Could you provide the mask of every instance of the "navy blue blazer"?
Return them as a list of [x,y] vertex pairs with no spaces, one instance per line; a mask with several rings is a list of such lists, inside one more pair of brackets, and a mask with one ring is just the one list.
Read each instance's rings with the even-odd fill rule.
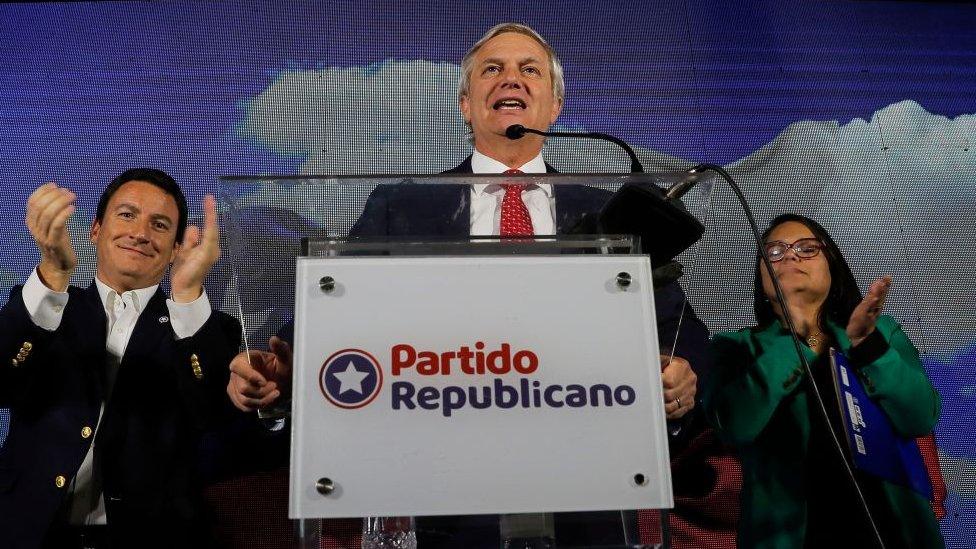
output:
[[216,311],[193,337],[177,340],[170,324],[163,291],[157,291],[140,315],[128,344],[96,434],[92,435],[106,391],[106,316],[94,282],[86,289],[69,287],[70,296],[60,326],[54,333],[37,327],[28,316],[18,285],[0,312],[0,405],[11,409],[10,431],[0,453],[0,548],[35,548],[65,521],[70,485],[93,441],[95,469],[101,476],[110,536],[118,547],[207,547],[208,526],[202,518],[197,470],[198,444],[202,433],[233,413],[225,392],[229,374],[227,365],[238,350],[241,331],[237,320]]
[[[362,214],[350,232],[350,236],[438,236],[464,238],[470,234],[470,188],[465,185],[407,185],[379,185],[369,196]],[[675,355],[688,359],[699,378],[708,370],[708,330],[689,305],[685,305],[685,294],[675,280],[654,289],[659,341],[662,349],[669,348],[680,331]],[[420,517],[417,528],[418,545],[427,548],[451,547],[496,548],[500,545],[497,517],[487,516]],[[587,512],[583,513],[558,513],[555,517],[556,536],[565,547],[569,539],[573,545],[603,545],[622,544],[623,538],[619,512]],[[612,195],[606,190],[586,186],[555,185],[552,192],[555,200],[557,234],[565,233],[580,225],[593,227],[601,208]],[[672,455],[676,446],[698,432],[700,424],[697,407],[695,412],[686,415],[681,436],[671,438]],[[472,173],[470,156],[457,167],[444,173]],[[547,172],[554,173],[555,169],[547,163]]]

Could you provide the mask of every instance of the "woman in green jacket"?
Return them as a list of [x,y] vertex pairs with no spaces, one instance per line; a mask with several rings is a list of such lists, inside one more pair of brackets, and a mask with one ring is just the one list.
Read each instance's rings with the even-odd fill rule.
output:
[[[843,458],[850,462],[846,440],[840,440],[845,456],[841,458],[812,395],[811,382],[802,368],[765,265],[758,261],[756,271],[755,310],[758,326],[714,336],[715,366],[703,397],[705,412],[719,435],[739,448],[744,473],[738,541],[741,547],[878,547],[876,537],[845,471]],[[871,399],[881,406],[897,433],[911,439],[931,432],[938,418],[941,400],[922,369],[917,350],[892,317],[879,315],[892,278],[876,279],[863,299],[849,267],[833,240],[816,221],[789,213],[775,218],[762,238],[788,307],[814,378],[835,430],[843,437],[839,411],[829,369],[829,347],[834,347],[846,354]],[[942,547],[943,543],[933,511],[925,499],[913,491],[856,471],[859,483],[886,547]]]

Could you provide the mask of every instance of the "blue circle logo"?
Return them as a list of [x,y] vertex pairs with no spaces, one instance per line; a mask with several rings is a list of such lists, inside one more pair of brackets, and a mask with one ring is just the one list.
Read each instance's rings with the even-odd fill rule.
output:
[[349,409],[361,408],[374,400],[379,393],[382,386],[383,378],[382,370],[374,357],[365,351],[354,349],[343,349],[333,354],[324,362],[319,375],[319,383],[322,393],[329,402],[340,408]]

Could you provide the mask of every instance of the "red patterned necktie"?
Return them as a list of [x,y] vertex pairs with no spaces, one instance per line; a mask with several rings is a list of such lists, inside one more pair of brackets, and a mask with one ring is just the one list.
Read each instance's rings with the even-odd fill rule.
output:
[[[502,200],[500,220],[500,236],[530,236],[534,234],[530,215],[521,197],[522,192],[527,186],[522,184],[501,184],[505,192]],[[524,173],[517,169],[510,169],[503,173],[508,174],[519,174]]]

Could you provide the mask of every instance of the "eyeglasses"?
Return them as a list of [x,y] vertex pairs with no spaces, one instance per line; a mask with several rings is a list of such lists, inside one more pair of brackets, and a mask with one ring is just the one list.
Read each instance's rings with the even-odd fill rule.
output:
[[805,259],[816,257],[823,248],[823,244],[816,238],[803,238],[792,243],[788,243],[781,241],[771,241],[766,243],[764,247],[771,263],[780,261],[785,257],[788,250],[792,249],[797,257]]

